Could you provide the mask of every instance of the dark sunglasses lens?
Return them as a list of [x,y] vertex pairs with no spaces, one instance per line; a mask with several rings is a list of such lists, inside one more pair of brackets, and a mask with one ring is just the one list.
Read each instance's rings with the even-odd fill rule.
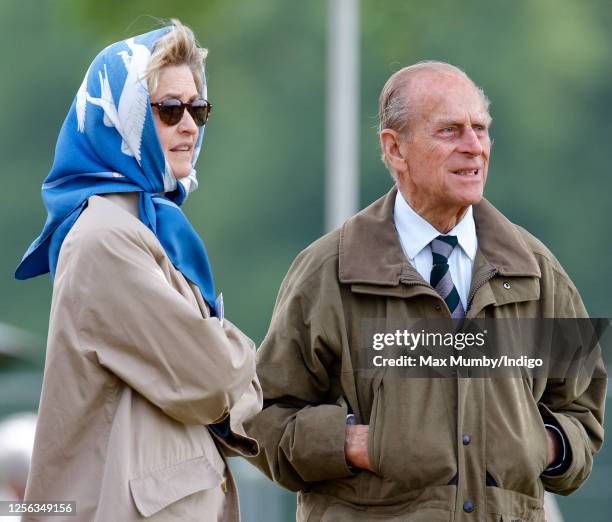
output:
[[172,126],[177,124],[181,119],[183,115],[184,109],[182,103],[178,100],[171,99],[163,101],[159,107],[159,113],[161,121],[167,125]]
[[198,126],[203,126],[206,122],[209,116],[211,107],[209,103],[205,100],[197,100],[189,104],[183,104],[179,99],[168,99],[156,105],[158,108],[160,118],[163,123],[169,126],[173,126],[179,123],[183,116],[185,107]]
[[188,110],[195,122],[199,126],[203,126],[206,122],[208,118],[210,110],[209,104],[205,100],[200,100],[192,103]]

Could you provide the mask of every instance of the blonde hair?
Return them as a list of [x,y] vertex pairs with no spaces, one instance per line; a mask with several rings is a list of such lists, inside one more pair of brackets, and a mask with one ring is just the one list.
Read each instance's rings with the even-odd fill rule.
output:
[[188,65],[192,73],[197,90],[201,93],[203,88],[204,62],[208,54],[208,50],[199,46],[192,30],[177,19],[171,19],[173,29],[160,38],[155,45],[148,65],[145,74],[148,89],[150,96],[157,88],[160,70],[167,65]]
[[[489,110],[490,102],[483,90],[474,83],[463,70],[453,65],[438,61],[422,61],[396,71],[386,82],[379,96],[378,133],[385,129],[392,129],[403,135],[406,139],[410,139],[410,125],[414,117],[414,103],[410,91],[410,84],[416,75],[424,71],[455,74],[464,78],[473,85],[481,98],[485,110]],[[388,162],[383,150],[380,157],[393,178],[397,180],[398,175]]]

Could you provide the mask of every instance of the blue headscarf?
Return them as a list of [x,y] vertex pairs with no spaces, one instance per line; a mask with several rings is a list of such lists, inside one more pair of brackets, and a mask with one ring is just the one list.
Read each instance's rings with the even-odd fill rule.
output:
[[[139,192],[139,218],[157,237],[174,266],[188,279],[197,285],[212,311],[216,315],[214,283],[211,269],[203,243],[179,207],[190,192],[198,186],[194,169],[188,177],[177,181],[167,163],[155,128],[147,85],[144,76],[155,43],[174,27],[166,27],[113,44],[99,53],[90,66],[73,102],[59,135],[53,166],[42,187],[42,199],[49,214],[41,234],[30,246],[16,270],[16,279],[25,279],[49,272],[54,276],[62,242],[84,208],[90,196],[97,194]],[[200,152],[203,135],[203,126],[197,138],[193,159],[194,165]],[[203,95],[206,99],[206,85],[203,77]]]

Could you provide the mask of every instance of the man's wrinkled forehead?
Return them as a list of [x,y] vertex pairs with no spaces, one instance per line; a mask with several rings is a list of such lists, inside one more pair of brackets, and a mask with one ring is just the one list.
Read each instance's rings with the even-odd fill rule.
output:
[[410,80],[404,94],[409,97],[416,116],[419,120],[424,120],[430,122],[438,121],[451,123],[452,121],[477,120],[481,123],[490,124],[492,119],[486,106],[483,94],[468,77],[452,71],[422,71]]

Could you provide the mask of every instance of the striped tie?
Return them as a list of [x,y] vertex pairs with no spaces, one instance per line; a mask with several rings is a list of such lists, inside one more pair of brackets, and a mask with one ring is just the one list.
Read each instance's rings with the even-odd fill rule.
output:
[[433,264],[430,279],[430,284],[441,296],[445,301],[451,313],[452,318],[459,319],[465,317],[465,312],[458,293],[452,280],[449,268],[448,259],[458,243],[457,237],[449,235],[440,235],[431,241],[431,245]]

